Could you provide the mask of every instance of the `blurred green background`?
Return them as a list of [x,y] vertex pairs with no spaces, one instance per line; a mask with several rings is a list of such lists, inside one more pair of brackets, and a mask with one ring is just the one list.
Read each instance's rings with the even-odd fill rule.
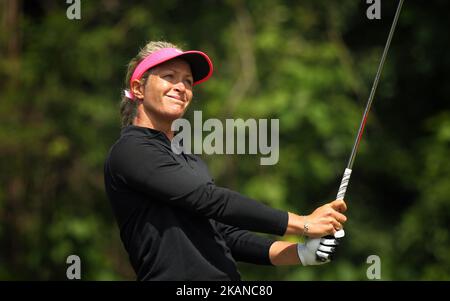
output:
[[[186,117],[192,118],[194,110],[203,110],[203,118],[278,118],[280,122],[280,160],[275,166],[259,166],[260,155],[204,155],[218,184],[238,191],[272,206],[304,214],[335,197],[353,143],[398,1],[381,0],[382,20],[367,20],[367,1],[355,0],[335,1],[253,0],[153,1],[81,0],[81,20],[68,20],[65,1],[50,0],[36,1],[0,0],[0,185],[0,280],[66,280],[66,259],[71,253],[80,256],[83,280],[135,280],[134,275],[123,247],[103,185],[103,164],[107,151],[120,134],[119,102],[127,63],[148,40],[165,40],[179,44],[186,49],[199,49],[208,53],[214,62],[215,72],[211,80],[196,88],[194,101]],[[348,212],[347,235],[337,259],[331,264],[319,267],[272,267],[240,264],[243,280],[366,280],[367,256],[379,255],[382,280],[450,280],[450,109],[449,105],[450,79],[449,1],[406,0],[377,92],[347,193]]]

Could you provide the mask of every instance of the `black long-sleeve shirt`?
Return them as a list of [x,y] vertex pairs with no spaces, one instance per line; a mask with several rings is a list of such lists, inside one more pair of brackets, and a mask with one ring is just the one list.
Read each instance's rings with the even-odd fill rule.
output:
[[177,154],[172,151],[170,141],[164,133],[153,129],[135,126],[128,126],[122,130],[120,139],[111,147],[104,166],[105,188],[118,224],[122,241],[139,280],[241,280],[235,261],[241,261],[258,264],[270,264],[269,249],[274,240],[254,234],[250,231],[262,232],[277,235],[283,235],[287,227],[288,216],[287,212],[271,208],[263,204],[228,189],[216,186],[208,171],[206,164],[197,156],[183,153]]

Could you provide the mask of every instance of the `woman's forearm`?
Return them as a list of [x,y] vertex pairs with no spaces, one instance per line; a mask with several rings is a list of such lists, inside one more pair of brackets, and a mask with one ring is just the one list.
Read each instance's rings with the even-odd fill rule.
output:
[[297,243],[288,242],[284,241],[275,241],[271,246],[269,250],[269,255],[271,263],[276,266],[285,265],[297,265],[301,263],[298,255],[297,248]]
[[288,213],[288,223],[285,235],[302,235],[304,234],[304,230],[305,218],[302,216],[289,212]]

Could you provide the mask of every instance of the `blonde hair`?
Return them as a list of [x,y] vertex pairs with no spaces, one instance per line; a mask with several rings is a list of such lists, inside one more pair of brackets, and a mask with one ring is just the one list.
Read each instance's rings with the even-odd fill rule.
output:
[[[130,79],[134,71],[138,64],[148,56],[157,51],[164,48],[176,48],[182,51],[181,48],[171,43],[163,41],[151,41],[146,44],[133,59],[129,62],[125,79],[125,85],[126,89],[130,89],[129,84]],[[133,120],[136,116],[137,113],[138,101],[129,99],[124,95],[122,95],[120,107],[121,121],[122,128],[132,124]],[[151,73],[151,69],[146,71],[141,78],[141,84],[145,84],[150,73]]]

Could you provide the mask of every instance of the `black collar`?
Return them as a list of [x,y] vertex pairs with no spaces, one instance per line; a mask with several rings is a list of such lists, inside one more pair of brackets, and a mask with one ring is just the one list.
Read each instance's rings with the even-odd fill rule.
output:
[[125,127],[121,130],[121,136],[128,136],[143,137],[154,138],[163,142],[166,144],[170,145],[170,141],[166,135],[162,132],[151,128],[143,127],[134,125],[130,125]]

